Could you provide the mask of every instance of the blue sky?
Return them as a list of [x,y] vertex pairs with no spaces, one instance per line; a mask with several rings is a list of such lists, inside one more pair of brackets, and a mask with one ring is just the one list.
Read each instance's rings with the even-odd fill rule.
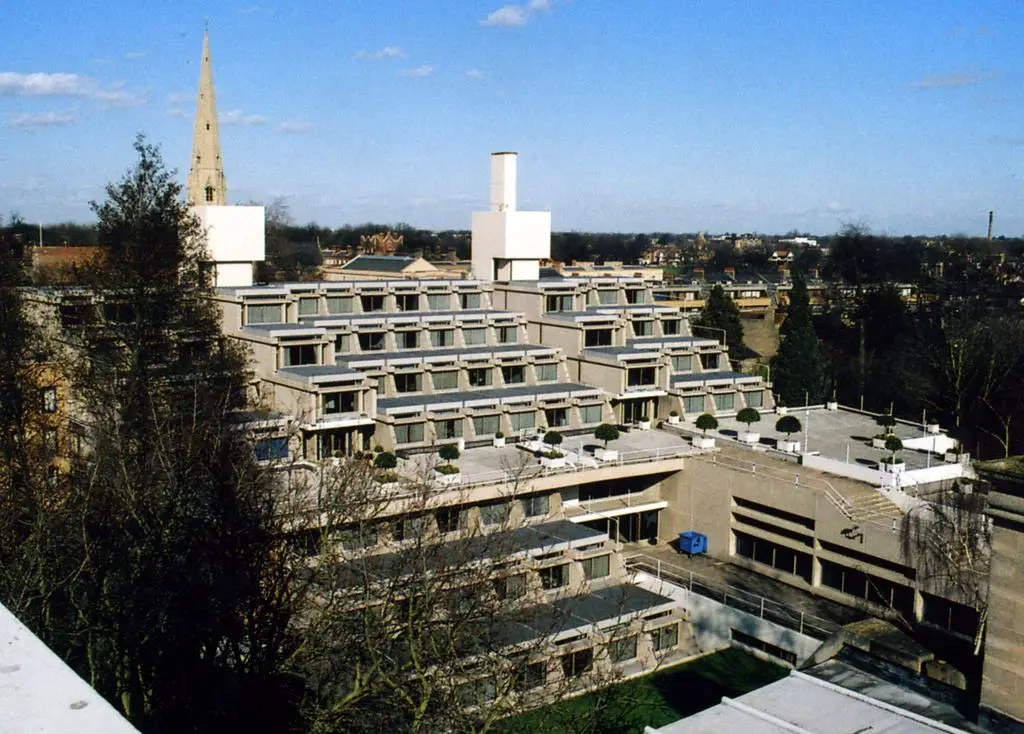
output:
[[471,211],[486,206],[489,151],[519,151],[520,207],[552,210],[555,230],[833,232],[846,222],[861,222],[882,233],[984,233],[988,209],[994,209],[996,234],[1024,235],[1024,2],[1002,1],[618,0],[361,0],[278,2],[271,0],[105,0],[0,1],[0,213],[15,209],[31,221],[92,220],[87,204],[132,163],[131,140],[139,130],[161,146],[167,163],[186,176],[204,19],[208,16],[225,166],[231,202],[286,197],[296,219],[330,225],[371,221],[468,229]]

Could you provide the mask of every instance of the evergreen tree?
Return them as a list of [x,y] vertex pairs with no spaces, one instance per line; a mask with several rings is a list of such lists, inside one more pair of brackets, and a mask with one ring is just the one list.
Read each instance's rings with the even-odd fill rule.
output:
[[798,272],[794,276],[784,337],[777,355],[772,362],[772,376],[775,393],[789,406],[805,405],[805,401],[815,405],[825,398],[825,374],[824,365],[813,323],[805,278]]
[[724,331],[724,339],[729,349],[730,359],[735,360],[742,358],[746,350],[743,340],[743,328],[740,318],[740,312],[734,301],[727,295],[721,285],[715,285],[712,289],[701,313],[698,323],[701,326],[721,330],[714,335],[721,339]]

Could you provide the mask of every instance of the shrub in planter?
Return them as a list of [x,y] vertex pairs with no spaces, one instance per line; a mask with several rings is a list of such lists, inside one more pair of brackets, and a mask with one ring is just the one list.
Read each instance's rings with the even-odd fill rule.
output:
[[888,436],[893,434],[892,428],[897,424],[895,417],[888,413],[880,415],[876,418],[876,423],[883,428],[882,436]]
[[563,458],[565,454],[559,451],[555,450],[550,450],[541,454],[544,458],[553,459]]
[[616,440],[621,436],[617,426],[610,424],[600,424],[595,430],[594,434],[596,439],[604,442],[606,449],[609,442]]
[[903,463],[903,459],[897,459],[897,453],[903,449],[903,443],[897,436],[889,436],[886,440],[885,445],[885,449],[890,452],[889,461],[885,462],[892,464]]
[[451,475],[460,473],[460,468],[456,466],[450,464],[438,465],[440,466],[435,467],[435,472],[445,475]]
[[551,446],[555,446],[560,445],[563,441],[562,435],[558,431],[552,430],[544,434],[543,442]]
[[679,413],[675,410],[671,410],[669,414],[670,417],[678,417]]
[[761,421],[761,415],[756,409],[749,407],[745,407],[738,412],[736,416],[736,420],[747,425],[749,431],[749,426],[754,423]]
[[707,430],[714,430],[718,428],[718,422],[717,418],[709,413],[703,413],[696,419],[695,426],[706,436]]
[[[443,460],[448,462],[449,467],[451,461],[457,460],[461,455],[458,447],[454,444],[444,444],[438,451],[438,456]],[[455,473],[453,472],[445,472],[448,473]]]
[[383,451],[374,458],[373,464],[375,468],[386,470],[391,470],[397,467],[397,457],[392,452],[383,452]]
[[775,430],[779,432],[787,435],[787,439],[794,433],[799,433],[802,429],[802,425],[800,421],[796,416],[787,415],[779,418],[775,425]]
[[375,454],[376,453],[379,454],[383,452],[383,448],[381,446],[377,445],[378,446],[375,446],[373,450]]
[[399,481],[400,477],[396,472],[390,471],[380,472],[376,478],[376,481],[381,484],[394,483]]
[[497,431],[494,435],[494,438],[498,439],[502,439],[505,438],[505,434],[501,431]]

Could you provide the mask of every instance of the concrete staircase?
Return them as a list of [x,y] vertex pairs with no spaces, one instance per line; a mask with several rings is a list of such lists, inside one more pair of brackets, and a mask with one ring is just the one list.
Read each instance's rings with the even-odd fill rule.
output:
[[851,504],[849,508],[851,519],[856,522],[863,522],[873,520],[883,520],[891,518],[900,518],[903,514],[898,506],[879,492],[872,490],[868,492],[861,493],[854,497],[847,497]]

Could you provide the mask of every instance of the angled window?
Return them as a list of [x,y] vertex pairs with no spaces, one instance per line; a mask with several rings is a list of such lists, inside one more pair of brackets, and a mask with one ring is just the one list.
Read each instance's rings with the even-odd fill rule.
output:
[[552,382],[557,381],[557,364],[552,363],[550,364],[539,364],[535,365],[536,379],[538,383],[547,382]]
[[492,368],[472,368],[467,370],[468,382],[471,387],[485,387],[493,384]]
[[52,414],[57,412],[57,392],[56,387],[51,386],[40,390],[41,406],[44,413]]
[[512,365],[510,366],[502,366],[502,372],[503,380],[506,385],[521,384],[525,383],[525,368],[521,365]]

